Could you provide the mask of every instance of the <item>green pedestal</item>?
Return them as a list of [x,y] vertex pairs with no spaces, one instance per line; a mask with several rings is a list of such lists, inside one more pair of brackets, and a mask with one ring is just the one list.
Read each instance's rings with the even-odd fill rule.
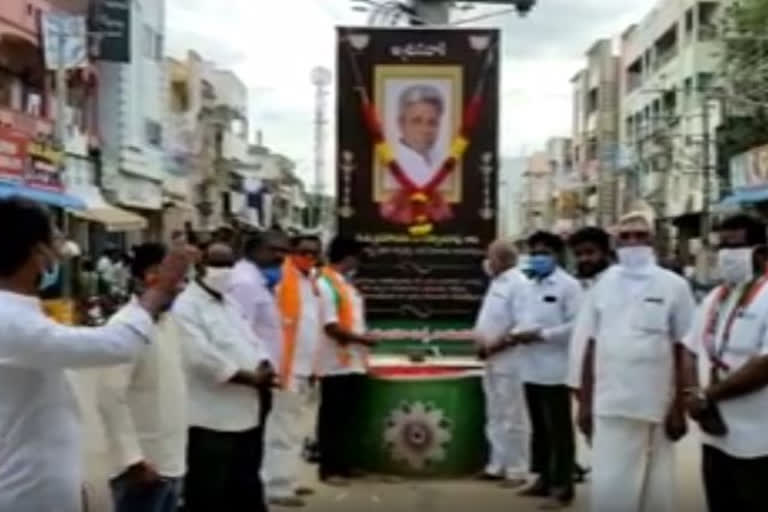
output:
[[470,475],[481,470],[486,459],[484,396],[481,383],[482,368],[476,362],[465,360],[430,362],[417,365],[390,358],[386,361],[374,361],[364,394],[364,411],[356,425],[360,441],[356,456],[358,465],[370,473],[430,477],[453,477]]

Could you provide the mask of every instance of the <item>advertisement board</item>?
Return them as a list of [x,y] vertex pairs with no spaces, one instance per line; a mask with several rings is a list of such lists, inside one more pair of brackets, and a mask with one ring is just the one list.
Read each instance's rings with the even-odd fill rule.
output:
[[403,328],[402,338],[429,337],[442,326],[458,331],[471,326],[487,283],[481,267],[485,249],[495,236],[497,210],[499,31],[482,29],[388,29],[366,28],[339,28],[337,42],[338,76],[337,210],[340,234],[370,244],[371,252],[355,281],[366,299],[369,323],[375,327]]

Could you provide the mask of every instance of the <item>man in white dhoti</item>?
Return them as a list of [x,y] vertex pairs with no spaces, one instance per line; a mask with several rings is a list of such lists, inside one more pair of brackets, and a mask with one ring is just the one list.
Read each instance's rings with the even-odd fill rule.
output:
[[608,269],[588,295],[577,323],[576,332],[595,342],[594,358],[584,360],[583,375],[594,375],[594,381],[587,384],[594,389],[594,396],[583,397],[590,401],[581,405],[593,414],[581,423],[586,435],[591,436],[593,456],[591,510],[595,512],[676,512],[676,480],[674,443],[685,435],[686,427],[683,403],[682,340],[690,326],[695,305],[689,285],[683,278],[657,266],[652,246],[653,218],[644,212],[633,212],[621,218],[618,234],[618,265]]
[[507,335],[517,326],[529,284],[526,277],[515,267],[517,258],[514,243],[505,241],[495,241],[488,250],[487,270],[493,280],[483,302],[475,327],[479,355],[487,361],[483,383],[486,400],[486,434],[491,448],[489,461],[482,476],[486,479],[505,481],[505,486],[516,487],[524,484],[527,465],[527,449],[528,437],[525,426],[524,410],[525,406],[519,374],[519,355],[512,344],[507,341]]
[[0,419],[0,510],[18,512],[81,512],[82,458],[80,420],[76,399],[65,373],[66,369],[105,366],[130,362],[153,341],[154,322],[173,297],[187,270],[188,257],[182,251],[172,252],[160,267],[157,281],[124,310],[120,319],[103,327],[71,327],[58,324],[44,314],[37,294],[57,281],[59,266],[51,222],[46,212],[36,204],[20,199],[0,199],[0,239],[4,240],[0,254]]

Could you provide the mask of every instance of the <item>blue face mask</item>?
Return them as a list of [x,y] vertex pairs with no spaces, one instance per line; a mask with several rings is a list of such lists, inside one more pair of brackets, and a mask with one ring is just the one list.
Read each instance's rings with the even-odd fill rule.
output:
[[39,290],[45,290],[57,284],[61,273],[61,266],[60,262],[56,261],[47,269],[41,274],[40,281],[38,285]]
[[556,265],[554,257],[550,255],[532,255],[529,261],[530,269],[534,276],[539,277],[545,277],[552,273]]
[[263,267],[259,268],[267,282],[267,286],[271,291],[279,283],[282,277],[282,266],[277,266]]

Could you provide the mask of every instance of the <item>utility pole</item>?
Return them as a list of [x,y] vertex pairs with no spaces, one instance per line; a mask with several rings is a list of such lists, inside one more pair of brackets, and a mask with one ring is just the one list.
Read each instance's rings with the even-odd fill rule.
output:
[[711,138],[710,134],[711,130],[710,123],[711,123],[709,111],[710,107],[710,99],[708,91],[701,91],[702,109],[702,119],[703,137],[702,158],[703,162],[702,173],[703,177],[702,196],[702,208],[700,220],[700,238],[704,257],[702,269],[704,279],[708,280],[710,276],[710,245],[709,235],[711,228],[710,209],[711,187],[711,172],[712,168],[711,155]]

